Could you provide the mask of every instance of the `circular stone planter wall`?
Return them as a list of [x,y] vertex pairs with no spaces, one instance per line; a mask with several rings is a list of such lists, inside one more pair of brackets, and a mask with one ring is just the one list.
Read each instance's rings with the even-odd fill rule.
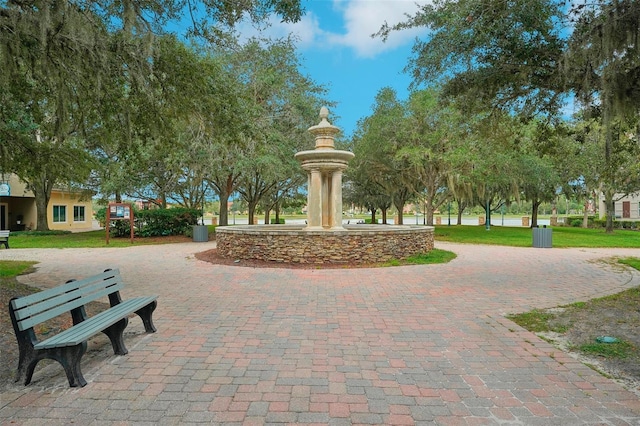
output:
[[342,231],[306,231],[303,226],[287,225],[254,225],[252,226],[229,226],[216,228],[216,241],[218,254],[228,258],[245,260],[249,259],[287,263],[309,263],[313,264],[332,263],[373,263],[406,258],[412,255],[430,252],[434,246],[434,228],[427,226],[397,225],[347,225]]

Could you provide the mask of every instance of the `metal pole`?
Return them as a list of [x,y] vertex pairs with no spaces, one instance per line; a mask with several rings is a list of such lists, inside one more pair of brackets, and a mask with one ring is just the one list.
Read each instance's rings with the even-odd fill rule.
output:
[[202,225],[205,225],[204,219],[205,203],[205,187],[204,180],[203,178],[201,183],[202,191],[202,209],[201,213],[202,221]]
[[487,200],[486,205],[486,211],[485,228],[486,230],[490,230],[490,200]]

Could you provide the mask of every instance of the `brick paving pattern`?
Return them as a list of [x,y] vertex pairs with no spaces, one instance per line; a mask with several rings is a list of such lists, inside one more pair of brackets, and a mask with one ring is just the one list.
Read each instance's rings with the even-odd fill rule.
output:
[[637,396],[506,319],[504,314],[560,305],[617,292],[640,284],[640,274],[612,267],[596,260],[613,256],[639,256],[640,250],[513,248],[436,243],[437,247],[457,252],[458,257],[448,264],[370,269],[292,270],[219,266],[196,260],[192,254],[215,246],[213,242],[106,249],[0,249],[0,259],[40,260],[37,272],[20,278],[23,282],[44,288],[117,266],[128,285],[123,297],[155,293],[160,297],[154,320],[158,332],[147,336],[139,319],[131,319],[125,337],[129,355],[114,356],[107,341],[91,342],[82,367],[88,386],[71,390],[59,365],[53,363],[37,370],[31,386],[13,385],[0,398],[0,423],[31,425],[193,424],[248,425],[285,424],[352,425],[361,424],[410,425],[525,425],[640,424],[640,400]]

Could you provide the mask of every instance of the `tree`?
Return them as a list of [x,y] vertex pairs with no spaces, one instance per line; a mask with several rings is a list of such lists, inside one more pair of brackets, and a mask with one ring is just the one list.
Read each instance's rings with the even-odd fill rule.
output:
[[442,0],[433,3],[422,5],[417,13],[403,22],[392,26],[385,24],[377,34],[385,39],[393,31],[426,26],[430,31],[427,40],[416,40],[407,69],[413,76],[415,85],[442,85],[444,97],[461,99],[460,105],[482,112],[489,107],[506,111],[518,110],[524,115],[533,116],[540,112],[553,114],[561,106],[564,94],[559,64],[564,50],[564,44],[559,23],[563,20],[562,3],[548,0],[513,1],[495,0]]
[[[192,33],[220,38],[228,31],[223,28],[231,26],[247,14],[256,23],[274,12],[286,21],[297,21],[302,13],[299,0],[254,0],[239,2],[209,0],[185,3],[158,0],[144,3],[125,2],[54,2],[43,0],[16,1],[8,0],[0,3],[0,62],[4,71],[0,74],[1,112],[4,124],[0,127],[3,171],[16,173],[35,194],[38,208],[38,230],[48,229],[45,215],[51,188],[55,185],[72,181],[84,182],[92,165],[86,152],[98,150],[96,142],[87,140],[87,134],[109,122],[124,124],[122,135],[108,138],[109,146],[104,149],[103,161],[130,157],[131,137],[129,113],[141,111],[127,108],[121,117],[112,118],[107,110],[98,108],[103,100],[110,100],[105,105],[114,107],[127,105],[118,101],[118,97],[127,98],[130,91],[148,88],[147,82],[153,62],[149,55],[153,40],[153,32],[160,34],[168,20],[179,18],[185,7],[191,11],[202,8],[208,13],[200,22],[193,20]],[[105,134],[113,136],[115,126]]]
[[300,172],[292,177],[283,181],[279,181],[268,196],[263,199],[261,203],[262,208],[265,214],[265,224],[270,223],[270,215],[271,211],[275,211],[275,223],[280,224],[280,213],[282,208],[289,207],[303,207],[306,203],[306,197],[299,190],[306,181],[306,179],[300,168]]
[[499,209],[504,205],[520,196],[520,178],[519,161],[520,157],[517,148],[518,141],[517,136],[518,122],[508,115],[499,113],[487,114],[477,117],[465,145],[467,150],[466,156],[462,158],[458,157],[462,162],[460,169],[470,171],[464,182],[471,185],[474,202],[471,204],[482,206],[486,213],[486,226],[489,227],[491,222],[491,213]]
[[[376,214],[379,208],[381,211],[383,224],[387,224],[387,212],[392,206],[391,198],[385,193],[383,187],[370,179],[367,168],[361,165],[360,160],[364,160],[356,154],[355,158],[350,162],[350,166],[345,173],[345,186],[343,190],[343,200],[347,203],[355,206],[364,208],[371,213],[371,224],[377,223]],[[357,139],[354,139],[354,145],[358,146]]]
[[433,225],[433,212],[450,199],[451,195],[448,185],[451,181],[448,176],[453,172],[451,157],[459,145],[463,142],[468,130],[459,111],[454,103],[442,104],[439,100],[439,92],[432,89],[413,92],[406,104],[407,110],[407,118],[402,124],[406,129],[406,146],[399,151],[398,155],[407,159],[411,167],[413,178],[416,182],[416,195],[424,193],[426,225]]
[[[618,188],[621,182],[618,176],[620,158],[634,155],[635,147],[624,134],[629,131],[636,133],[636,139],[640,133],[640,122],[638,115],[640,108],[640,48],[638,44],[638,37],[640,33],[640,6],[637,2],[629,0],[615,0],[613,1],[597,1],[582,6],[565,55],[565,71],[570,89],[574,91],[588,115],[598,118],[604,127],[604,142],[603,151],[605,163],[602,168],[607,221],[606,228],[607,232],[613,232],[614,202],[613,195],[616,191],[627,192]],[[626,147],[631,150],[625,154],[620,151]]]
[[323,98],[325,89],[300,72],[298,58],[292,41],[288,39],[268,41],[253,39],[232,52],[229,58],[230,67],[243,86],[241,98],[245,105],[245,116],[237,117],[249,126],[237,141],[239,157],[233,166],[238,175],[235,190],[243,196],[249,207],[249,223],[253,223],[253,216],[260,201],[277,189],[280,183],[286,181],[302,171],[293,154],[312,144],[312,136],[306,131],[317,118],[318,111],[323,104],[329,104]]
[[378,204],[379,197],[382,193],[386,199],[395,206],[398,212],[398,221],[401,225],[403,221],[403,208],[406,202],[416,194],[415,177],[407,156],[398,155],[408,142],[406,131],[407,127],[402,124],[406,119],[407,113],[405,104],[397,99],[397,93],[392,89],[387,87],[380,90],[376,96],[373,115],[359,121],[353,141],[353,147],[355,156],[352,165],[354,169],[353,174],[359,178],[353,182],[367,182],[364,186],[370,205]]
[[[571,182],[571,189],[586,199],[597,190],[603,194],[606,211],[607,227],[613,230],[613,221],[615,217],[615,202],[631,193],[637,192],[640,188],[640,169],[638,165],[638,157],[640,157],[640,149],[637,136],[629,127],[620,122],[612,124],[610,129],[606,129],[598,119],[587,119],[583,118],[575,123],[574,138],[574,143],[583,160],[584,167],[581,168],[579,178]],[[606,149],[608,132],[612,133],[611,151],[608,157],[601,155]]]
[[105,25],[89,12],[65,3],[37,3],[38,7],[26,8],[19,4],[8,2],[0,11],[0,59],[3,71],[0,75],[0,93],[9,103],[7,108],[3,108],[3,115],[9,115],[8,126],[2,126],[3,170],[17,174],[33,192],[36,198],[38,230],[48,230],[46,211],[53,186],[81,181],[87,178],[92,164],[84,148],[84,135],[95,117],[96,94],[100,86],[100,73],[95,70],[105,68],[109,56],[104,54],[109,40]]
[[[464,105],[476,111],[489,108],[529,118],[545,115],[551,119],[563,118],[559,112],[564,99],[573,95],[593,117],[600,117],[605,130],[604,159],[611,164],[603,170],[615,174],[612,155],[620,150],[615,144],[626,145],[616,128],[634,128],[639,134],[638,115],[640,108],[640,58],[638,40],[640,21],[640,5],[634,0],[599,0],[567,6],[565,1],[545,0],[514,2],[499,0],[443,0],[422,7],[416,15],[395,26],[384,25],[378,34],[385,38],[391,31],[424,26],[432,29],[427,40],[417,41],[407,69],[413,73],[415,85],[443,83],[445,97],[463,99]],[[607,222],[607,231],[612,231],[612,222]],[[615,176],[611,175],[604,180],[612,180]],[[611,198],[606,203],[613,206]]]

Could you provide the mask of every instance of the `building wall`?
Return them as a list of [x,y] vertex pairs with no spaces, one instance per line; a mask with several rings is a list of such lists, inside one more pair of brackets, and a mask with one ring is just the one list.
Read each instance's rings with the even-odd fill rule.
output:
[[35,225],[37,222],[37,217],[35,203],[35,198],[28,198],[12,197],[9,212],[9,221],[11,228],[19,230],[24,229],[35,229]]
[[65,191],[54,191],[52,193],[48,208],[47,216],[49,228],[53,230],[67,230],[71,231],[88,230],[92,229],[92,223],[93,213],[91,200],[81,200],[79,194]]
[[[80,200],[80,194],[58,189],[53,189],[47,213],[48,225],[50,229],[75,231],[92,229],[93,210],[91,200]],[[25,183],[21,181],[14,175],[9,175],[7,181],[11,187],[10,196],[0,196],[0,212],[5,215],[2,221],[3,228],[15,231],[28,229],[35,230],[37,223],[37,211],[34,194],[27,188]],[[74,216],[74,212],[83,213],[82,217]],[[62,210],[64,215],[59,215]],[[54,211],[57,213],[54,218]]]
[[26,184],[18,179],[16,175],[9,175],[6,181],[10,186],[10,196],[4,196],[0,197],[0,213],[5,215],[0,221],[3,229],[15,230],[32,229],[35,227],[36,219],[36,214],[35,199],[32,192],[26,188]]
[[[615,202],[615,216],[616,220],[640,220],[640,193],[634,193],[627,196]],[[602,194],[600,197],[599,213],[599,217],[602,218],[606,215],[606,207],[604,201],[604,197]],[[629,217],[624,219],[623,214],[623,208],[624,202],[629,202],[630,206]],[[616,194],[613,199],[618,199],[622,194]]]

